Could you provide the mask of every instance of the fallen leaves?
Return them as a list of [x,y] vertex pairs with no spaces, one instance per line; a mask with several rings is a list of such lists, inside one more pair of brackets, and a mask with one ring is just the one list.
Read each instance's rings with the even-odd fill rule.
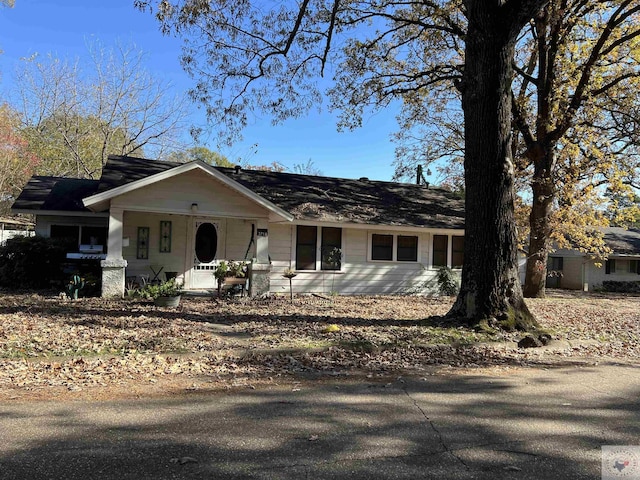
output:
[[494,337],[440,324],[436,318],[448,312],[452,299],[413,297],[296,297],[293,303],[283,298],[221,302],[214,302],[207,298],[184,298],[179,309],[161,309],[146,303],[86,298],[74,303],[36,295],[6,295],[0,298],[0,388],[31,390],[52,387],[64,388],[73,391],[100,386],[152,384],[168,378],[190,378],[195,390],[199,388],[196,380],[201,379],[252,388],[254,380],[303,375],[384,375],[402,371],[419,372],[435,368],[469,368],[541,365],[585,357],[637,360],[640,356],[640,298],[631,296],[533,299],[527,303],[561,347],[521,350],[515,346],[516,335]]

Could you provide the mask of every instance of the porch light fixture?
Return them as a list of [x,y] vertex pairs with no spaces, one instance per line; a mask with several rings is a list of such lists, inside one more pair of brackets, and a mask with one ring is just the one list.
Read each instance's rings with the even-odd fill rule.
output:
[[198,211],[198,204],[196,203],[192,203],[191,206],[191,210],[194,214],[195,213]]

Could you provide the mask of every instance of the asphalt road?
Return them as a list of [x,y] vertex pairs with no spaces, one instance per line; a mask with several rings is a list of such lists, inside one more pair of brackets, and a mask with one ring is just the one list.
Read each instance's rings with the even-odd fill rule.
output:
[[520,370],[479,375],[443,375],[396,379],[390,383],[339,380],[284,385],[261,389],[173,396],[122,401],[6,402],[0,404],[0,479],[344,479],[601,479],[601,445],[640,445],[640,366],[601,365],[591,366]]

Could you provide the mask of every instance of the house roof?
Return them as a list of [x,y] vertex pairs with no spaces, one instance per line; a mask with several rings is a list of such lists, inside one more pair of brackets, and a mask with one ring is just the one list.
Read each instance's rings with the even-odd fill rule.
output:
[[[267,171],[212,167],[234,182],[258,195],[277,207],[291,214],[295,220],[400,226],[410,226],[440,228],[464,228],[464,201],[454,194],[445,190],[409,184],[375,181],[364,179],[357,180]],[[43,198],[55,197],[54,187],[58,184],[67,189],[67,199],[59,199],[60,203],[85,211],[81,199],[108,191],[184,165],[177,163],[122,156],[110,156],[99,180],[52,179],[48,177],[33,177],[14,205],[14,209],[50,210],[53,198],[45,202]],[[73,180],[82,192],[76,191],[72,194]],[[50,189],[47,181],[55,184]]]
[[612,249],[614,254],[621,255],[640,255],[640,229],[627,229],[619,227],[609,227],[604,229],[604,238],[606,245]]
[[218,167],[227,175],[289,212],[298,220],[386,225],[397,225],[442,228],[464,228],[464,201],[452,193],[441,189],[429,188],[412,184],[376,181],[365,179],[356,180],[327,177],[264,171],[241,170],[236,173],[234,169]]
[[43,210],[50,211],[83,212],[90,212],[83,205],[82,199],[93,194],[98,187],[99,181],[97,180],[41,176],[34,176],[29,181],[13,204],[12,210],[17,211]]

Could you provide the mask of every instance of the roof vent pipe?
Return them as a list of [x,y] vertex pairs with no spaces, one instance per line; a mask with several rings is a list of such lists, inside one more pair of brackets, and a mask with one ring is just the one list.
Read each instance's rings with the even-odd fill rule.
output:
[[239,173],[242,168],[241,165],[235,165],[234,169],[236,174]]

